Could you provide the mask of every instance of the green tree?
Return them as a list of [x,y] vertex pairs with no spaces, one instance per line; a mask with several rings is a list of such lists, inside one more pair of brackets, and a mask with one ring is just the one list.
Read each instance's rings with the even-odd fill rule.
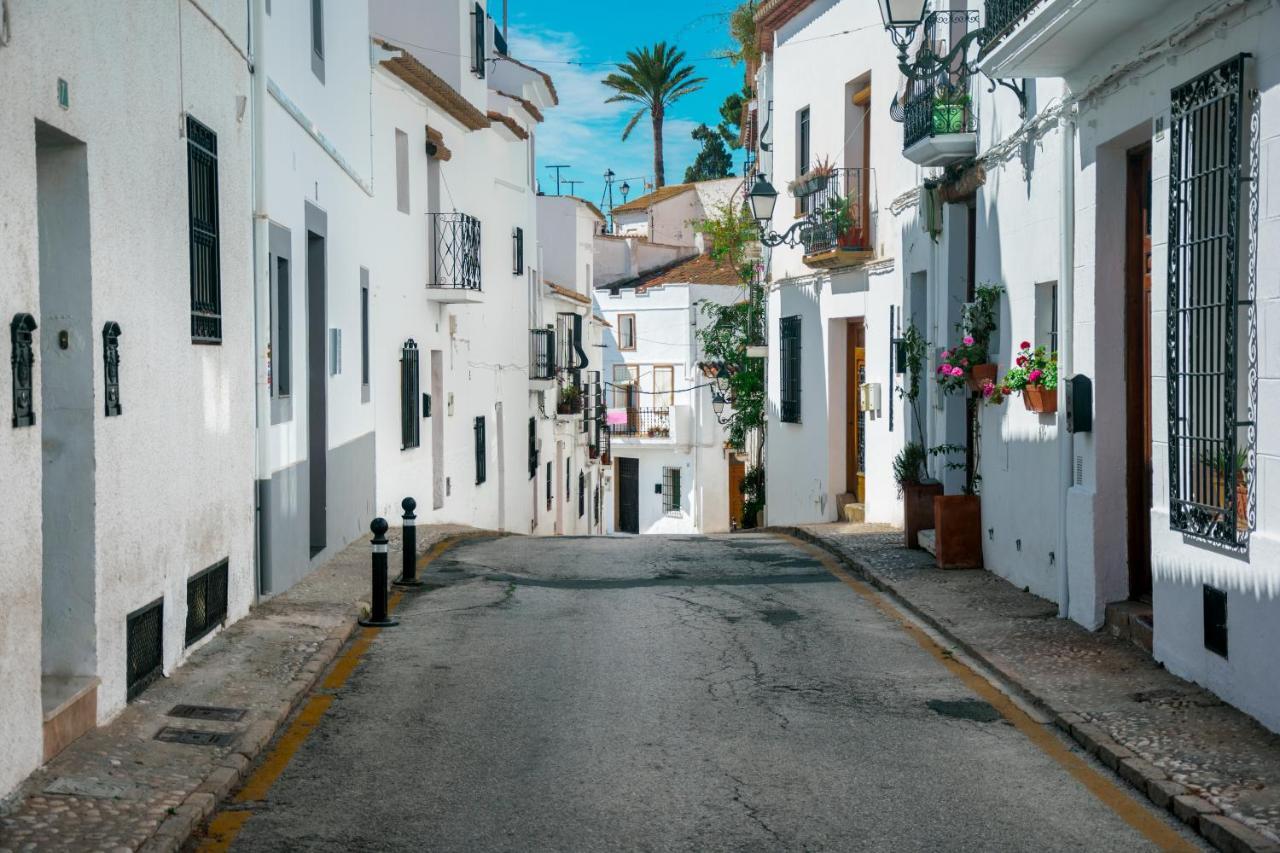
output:
[[732,157],[720,133],[702,123],[690,134],[695,140],[701,142],[702,146],[693,164],[686,169],[684,179],[685,183],[729,177],[732,177]]
[[641,105],[623,129],[622,140],[626,140],[645,113],[649,113],[652,125],[654,148],[653,154],[655,187],[665,186],[665,167],[662,132],[667,110],[679,98],[699,90],[706,81],[705,77],[695,77],[695,67],[683,63],[687,54],[661,41],[650,48],[628,51],[626,62],[618,64],[615,72],[609,74],[602,82],[617,93],[607,99],[605,103],[628,102]]
[[721,119],[717,129],[727,145],[732,149],[738,149],[742,147],[740,139],[741,118],[744,102],[750,97],[750,89],[745,89],[743,93],[731,93],[722,104],[719,110]]

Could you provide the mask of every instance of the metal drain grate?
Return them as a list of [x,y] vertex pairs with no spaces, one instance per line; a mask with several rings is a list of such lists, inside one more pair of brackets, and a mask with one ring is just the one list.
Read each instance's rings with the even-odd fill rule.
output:
[[244,718],[247,712],[245,709],[197,705],[180,704],[175,706],[167,712],[167,716],[190,719],[229,722],[237,722]]
[[192,745],[222,747],[231,745],[236,738],[236,734],[212,732],[166,726],[156,733],[154,739],[164,742]]

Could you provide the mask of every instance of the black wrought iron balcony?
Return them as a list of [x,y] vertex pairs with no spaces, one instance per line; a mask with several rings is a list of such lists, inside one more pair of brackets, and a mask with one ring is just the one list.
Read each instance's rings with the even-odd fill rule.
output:
[[481,221],[471,215],[456,213],[428,213],[432,256],[432,275],[427,287],[471,291],[479,291],[481,287]]
[[984,23],[983,34],[979,40],[983,54],[1025,19],[1043,0],[984,0]]
[[[976,153],[976,115],[971,94],[971,67],[963,56],[958,56],[950,65],[920,79],[910,81],[904,106],[904,156],[913,162],[928,166],[944,166],[973,157]],[[924,21],[921,51],[930,50],[935,55],[944,55],[948,41],[954,42],[965,36],[970,28],[978,26],[976,12],[933,12]]]
[[669,406],[659,408],[626,408],[626,423],[609,423],[609,434],[614,437],[661,438],[670,438],[672,428],[672,410]]
[[811,177],[798,192],[798,203],[808,220],[800,235],[807,263],[812,266],[815,256],[821,256],[816,265],[823,266],[839,265],[825,262],[830,255],[830,260],[858,261],[868,259],[874,253],[871,229],[870,201],[873,191],[874,171],[867,168],[837,168],[828,174]]
[[534,380],[552,380],[556,377],[555,340],[555,332],[551,329],[530,329],[530,378]]

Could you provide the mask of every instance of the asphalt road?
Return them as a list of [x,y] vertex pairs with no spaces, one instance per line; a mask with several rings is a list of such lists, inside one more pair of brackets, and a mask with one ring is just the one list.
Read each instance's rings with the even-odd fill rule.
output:
[[756,850],[1135,851],[1155,846],[970,690],[898,625],[795,546],[767,536],[736,535],[727,537],[500,539],[460,545],[429,570],[456,579],[448,588],[407,596],[397,611],[401,626],[383,632],[237,838],[235,851],[320,850]]

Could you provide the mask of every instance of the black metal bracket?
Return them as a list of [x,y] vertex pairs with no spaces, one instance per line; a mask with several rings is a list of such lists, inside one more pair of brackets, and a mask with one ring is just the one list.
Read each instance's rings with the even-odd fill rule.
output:
[[801,243],[800,231],[813,223],[806,219],[795,223],[782,234],[772,231],[767,232],[761,227],[758,240],[767,247],[773,248],[784,244],[789,247],[793,247]]
[[983,72],[990,82],[989,93],[995,92],[997,86],[1001,86],[1006,88],[1013,92],[1018,99],[1020,106],[1020,110],[1019,114],[1020,118],[1025,120],[1027,116],[1027,107],[1026,84],[1025,78],[1020,85],[1017,81],[1010,79],[999,79],[991,77]]

